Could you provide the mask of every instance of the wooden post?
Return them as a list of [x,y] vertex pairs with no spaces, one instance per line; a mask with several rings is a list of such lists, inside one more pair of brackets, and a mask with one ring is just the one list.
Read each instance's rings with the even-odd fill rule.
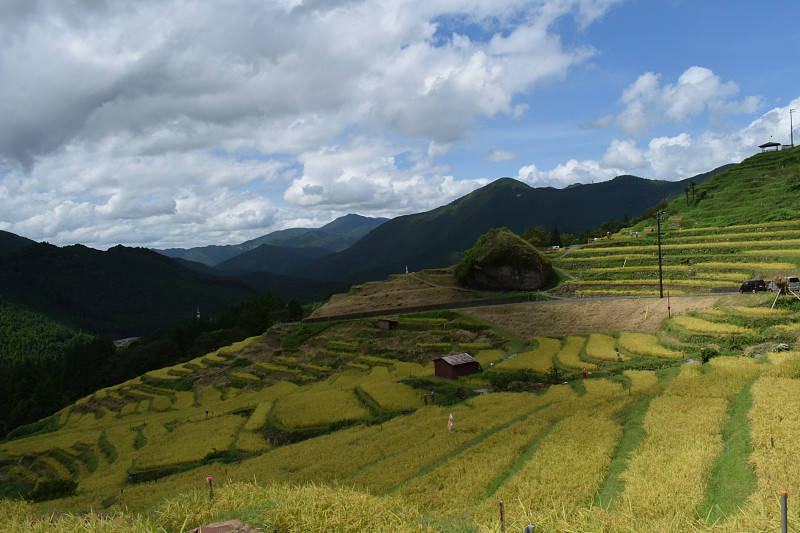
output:
[[774,309],[778,299],[782,292],[780,288],[779,288],[777,292],[776,296],[771,307],[771,309]]
[[781,491],[781,533],[787,533],[787,491]]
[[504,510],[504,503],[501,499],[499,502],[500,524],[500,529],[501,533],[505,533],[505,529]]

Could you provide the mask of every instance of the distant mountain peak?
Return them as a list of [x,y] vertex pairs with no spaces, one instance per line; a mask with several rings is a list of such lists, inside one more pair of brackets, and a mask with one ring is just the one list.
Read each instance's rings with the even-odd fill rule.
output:
[[35,241],[6,231],[0,230],[0,256],[14,252],[22,248],[35,244]]

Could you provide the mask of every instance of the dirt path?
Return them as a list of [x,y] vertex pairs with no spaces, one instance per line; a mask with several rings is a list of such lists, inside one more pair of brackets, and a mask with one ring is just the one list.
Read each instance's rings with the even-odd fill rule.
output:
[[189,530],[184,533],[259,533],[260,530],[249,529],[245,524],[238,520],[234,519],[221,522],[218,522],[204,526]]
[[578,278],[565,270],[564,270],[560,268],[554,267],[554,269],[566,277],[573,281],[577,280]]
[[[584,301],[572,300],[534,304],[511,305],[499,307],[473,308],[464,312],[497,325],[516,335],[529,338],[535,336],[555,336],[575,334],[608,333],[623,331],[654,333],[660,329],[661,323],[668,316],[667,299],[651,298],[625,298]],[[713,295],[674,297],[669,300],[671,315],[682,314],[693,310],[711,308],[719,300],[729,296]]]

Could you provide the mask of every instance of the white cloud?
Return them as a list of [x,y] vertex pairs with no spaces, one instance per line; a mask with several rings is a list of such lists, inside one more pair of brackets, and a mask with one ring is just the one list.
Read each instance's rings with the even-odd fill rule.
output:
[[614,115],[608,115],[592,120],[585,124],[583,127],[590,129],[599,129],[607,127],[613,124],[615,120]]
[[637,147],[635,142],[631,140],[622,141],[614,139],[601,160],[601,167],[609,169],[624,169],[629,172],[637,169],[641,169],[645,164],[645,159],[642,150]]
[[670,122],[684,123],[706,111],[710,114],[710,121],[715,124],[732,114],[745,113],[754,113],[761,103],[760,97],[750,96],[738,101],[732,99],[738,95],[739,89],[737,84],[731,81],[724,82],[710,70],[699,66],[692,66],[682,73],[675,84],[661,85],[660,75],[650,72],[643,74],[623,91],[621,102],[626,107],[616,118],[616,122],[627,135],[639,136],[658,124]]
[[[119,243],[192,245],[236,242],[271,230],[311,221],[318,223],[353,210],[392,215],[425,210],[473,190],[486,180],[459,182],[438,161],[481,120],[499,116],[521,118],[531,107],[516,99],[544,83],[556,82],[596,53],[591,47],[563,42],[553,23],[567,17],[583,29],[599,18],[618,0],[433,0],[354,2],[347,0],[320,2],[234,0],[224,4],[147,0],[131,3],[37,1],[4,3],[0,8],[0,117],[0,197],[9,207],[0,214],[0,227],[39,240],[63,244],[77,241],[100,247]],[[458,19],[482,30],[475,35],[447,26]],[[393,159],[400,153],[410,152],[413,168],[399,167]],[[498,148],[489,158],[506,161],[512,153]]]
[[517,179],[535,187],[555,187],[560,188],[570,184],[581,183],[585,184],[606,181],[615,177],[619,173],[614,169],[606,168],[601,163],[591,160],[579,161],[575,159],[571,159],[565,163],[559,165],[551,170],[540,170],[534,165],[528,165],[519,169]]
[[168,234],[179,234],[185,239],[202,242],[222,231],[231,232],[226,238],[245,240],[251,236],[248,230],[268,227],[275,219],[276,208],[263,192],[285,169],[284,163],[274,160],[247,159],[237,162],[206,152],[174,153],[156,156],[128,156],[118,152],[117,143],[109,140],[94,151],[74,147],[44,160],[27,173],[17,169],[0,180],[0,199],[8,206],[13,200],[14,210],[0,214],[8,231],[55,243],[79,242],[93,246],[104,247],[117,242],[158,245]]
[[[346,2],[284,7],[244,1],[226,3],[224,12],[208,4],[181,4],[173,2],[142,2],[123,8],[92,9],[88,3],[77,12],[56,2],[42,2],[36,22],[19,31],[13,45],[3,53],[0,74],[6,96],[0,106],[7,125],[0,133],[0,152],[31,166],[35,159],[73,141],[97,139],[118,131],[149,135],[160,130],[167,150],[173,145],[199,147],[230,138],[241,122],[261,121],[263,131],[285,130],[288,117],[292,125],[310,121],[336,134],[349,124],[377,121],[409,134],[446,142],[459,138],[475,117],[514,112],[511,97],[539,82],[564,75],[569,67],[589,57],[590,50],[566,50],[547,26],[555,19],[575,9],[581,14],[605,7],[588,8],[585,2],[562,2],[530,24],[521,23],[506,35],[495,34],[489,42],[471,42],[467,36],[456,36],[444,46],[436,46],[431,39],[436,28],[429,20],[451,8],[449,2]],[[488,1],[465,6],[468,16],[479,17],[527,9],[523,2],[509,2],[491,8]],[[279,143],[262,145],[260,149],[279,151],[286,149]]]
[[645,149],[638,148],[635,141],[614,139],[610,144],[600,162],[592,160],[580,161],[573,159],[550,170],[542,170],[533,165],[523,166],[518,173],[518,179],[536,186],[563,186],[577,182],[586,183],[604,181],[622,174],[632,174],[651,179],[678,180],[694,176],[729,163],[737,163],[758,152],[758,145],[771,140],[785,144],[790,142],[790,128],[789,109],[800,108],[800,97],[785,106],[770,110],[739,130],[718,132],[707,131],[695,136],[685,132],[672,136],[663,136],[652,138]]
[[491,149],[483,158],[492,162],[500,162],[509,160],[514,158],[515,154],[510,151],[501,150],[497,149]]
[[304,207],[318,207],[348,212],[368,210],[381,216],[394,216],[405,213],[411,209],[423,211],[439,206],[465,194],[487,183],[487,180],[456,180],[451,176],[444,174],[445,168],[434,166],[433,160],[420,153],[410,157],[417,162],[412,167],[404,170],[399,168],[393,156],[394,147],[361,137],[346,145],[328,148],[301,156],[304,172],[290,184],[284,195],[284,199],[291,204]]
[[708,131],[694,137],[684,133],[670,137],[658,137],[651,140],[645,155],[654,178],[674,180],[690,177],[728,163],[737,163],[759,151],[758,145],[771,140],[787,144],[790,138],[789,109],[800,106],[800,97],[785,106],[768,111],[739,130],[718,132]]

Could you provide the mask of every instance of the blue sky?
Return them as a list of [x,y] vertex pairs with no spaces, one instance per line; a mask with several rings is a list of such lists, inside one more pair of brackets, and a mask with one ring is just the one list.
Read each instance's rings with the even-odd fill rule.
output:
[[545,0],[526,2],[511,0],[330,0],[323,2],[296,0],[231,0],[223,4],[157,0],[123,2],[12,0],[0,4],[0,154],[0,229],[60,245],[79,243],[104,249],[117,244],[163,248],[237,243],[287,227],[317,227],[347,213],[392,217],[436,208],[498,178],[510,176],[537,187],[599,182],[623,173],[670,181],[685,178],[752,155],[763,141],[789,142],[789,109],[800,108],[795,29],[800,18],[800,6],[791,2],[767,4],[741,1]]

